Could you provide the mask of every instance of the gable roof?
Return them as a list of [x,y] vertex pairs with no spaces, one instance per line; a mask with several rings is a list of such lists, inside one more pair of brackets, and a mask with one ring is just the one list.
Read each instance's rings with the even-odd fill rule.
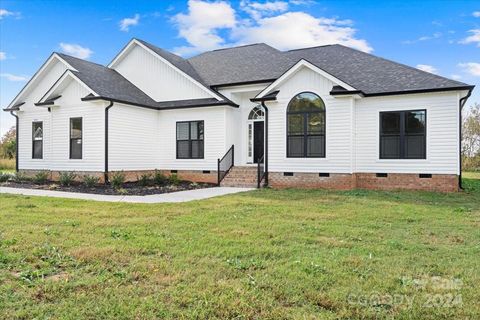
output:
[[119,100],[134,104],[155,106],[156,102],[137,87],[130,82],[116,71],[99,64],[87,61],[60,53],[56,53],[59,55],[73,67],[78,71],[72,71],[78,78],[81,81],[95,92],[100,97],[109,99]]
[[271,82],[275,80],[301,60],[306,60],[319,68],[360,91],[366,96],[393,94],[427,91],[441,91],[447,89],[470,89],[472,86],[423,71],[369,54],[341,45],[330,45],[308,48],[286,51],[280,51],[265,44],[256,44],[252,45],[210,51],[188,59],[199,74],[210,86],[215,87],[253,82]]

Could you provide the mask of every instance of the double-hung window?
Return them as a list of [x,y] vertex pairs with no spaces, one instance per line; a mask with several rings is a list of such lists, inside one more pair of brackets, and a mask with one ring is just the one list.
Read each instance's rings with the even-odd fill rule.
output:
[[32,158],[35,159],[42,159],[43,157],[43,122],[39,121],[36,121],[32,123]]
[[83,139],[82,140],[83,132],[83,122],[81,117],[79,118],[71,118],[70,121],[70,159],[82,159]]
[[380,159],[426,159],[426,110],[414,110],[412,111],[406,111],[380,112]]
[[176,151],[177,159],[204,159],[204,121],[185,121],[183,122],[177,122],[176,127]]

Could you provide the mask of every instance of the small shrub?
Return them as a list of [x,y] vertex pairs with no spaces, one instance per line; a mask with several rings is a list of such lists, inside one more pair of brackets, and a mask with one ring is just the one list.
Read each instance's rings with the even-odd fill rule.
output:
[[0,171],[0,183],[2,183],[6,182],[12,178],[12,176],[10,174],[6,173],[1,173]]
[[83,181],[84,185],[88,188],[92,188],[98,183],[99,179],[98,177],[89,175],[84,175],[83,177]]
[[62,186],[71,186],[77,176],[77,175],[72,172],[61,172],[59,176],[59,181]]
[[170,175],[169,179],[169,183],[175,186],[179,185],[180,183],[180,179],[179,179],[177,174],[174,173]]
[[26,176],[26,175],[20,172],[16,172],[13,178],[15,182],[19,183],[31,180]]
[[36,174],[33,179],[34,183],[39,184],[45,184],[48,180],[49,172],[47,171],[41,171]]
[[138,180],[139,184],[144,187],[149,185],[151,181],[152,177],[152,175],[150,174],[142,174]]
[[122,172],[116,172],[112,174],[111,183],[111,184],[114,189],[121,189],[125,181],[125,174]]
[[155,171],[154,177],[153,179],[155,184],[159,186],[164,185],[167,181],[167,177],[162,173],[158,171]]

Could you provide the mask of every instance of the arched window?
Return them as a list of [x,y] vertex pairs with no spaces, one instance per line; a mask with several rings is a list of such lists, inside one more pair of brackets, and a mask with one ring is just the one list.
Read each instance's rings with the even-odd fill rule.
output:
[[253,108],[249,114],[248,119],[251,120],[263,120],[264,118],[264,111],[262,107],[261,106],[257,106]]
[[309,92],[304,92],[297,95],[289,102],[287,110],[287,157],[298,157],[305,158],[325,157],[325,105],[322,99],[316,94]]

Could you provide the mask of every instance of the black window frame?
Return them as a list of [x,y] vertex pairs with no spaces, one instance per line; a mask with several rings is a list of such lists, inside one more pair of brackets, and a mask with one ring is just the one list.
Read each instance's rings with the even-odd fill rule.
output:
[[[286,115],[286,158],[326,158],[326,105],[324,100],[317,94],[313,92],[309,91],[304,91],[294,95],[287,105]],[[323,105],[323,111],[296,111],[290,112],[289,110],[291,102],[298,96],[306,93],[314,95],[318,97],[322,101]],[[308,116],[311,114],[315,114],[317,113],[323,114],[324,119],[323,126],[323,133],[319,134],[308,134]],[[323,136],[323,155],[318,156],[316,155],[308,155],[308,136]],[[293,115],[295,114],[303,116],[303,135],[295,134],[289,134],[289,115]],[[290,155],[290,148],[289,137],[291,136],[298,137],[303,136],[303,155],[299,156]]]
[[[426,160],[427,156],[427,109],[412,109],[410,110],[382,111],[379,114],[379,160]],[[399,157],[386,157],[382,156],[382,137],[391,135],[399,135],[400,144]],[[412,133],[408,134],[406,131],[406,115],[411,112],[424,112],[424,133]],[[406,136],[421,136],[423,135],[423,157],[407,157],[406,154]],[[382,131],[382,115],[390,113],[395,113],[400,115],[399,124],[399,134],[384,134]]]
[[[69,159],[72,160],[82,160],[83,158],[83,133],[84,129],[83,122],[83,117],[73,117],[69,119]],[[81,121],[81,137],[79,138],[72,138],[72,123],[74,120],[78,120],[79,118]],[[72,152],[72,145],[73,141],[78,141],[76,140],[81,140],[81,142],[80,157],[73,157]]]
[[[43,151],[44,131],[43,121],[32,121],[32,159],[37,159],[35,160],[42,159],[43,159]],[[37,124],[41,124],[42,132],[42,136],[41,140],[35,140],[35,125]],[[35,143],[38,141],[40,141],[41,145],[41,152],[40,156],[36,156],[35,153]]]
[[[189,121],[176,121],[176,137],[175,135],[176,142],[176,159],[182,159],[180,160],[191,159],[204,159],[205,153],[205,124],[204,120],[193,120]],[[182,123],[188,123],[188,139],[180,140],[178,138],[178,125]],[[192,142],[197,141],[202,141],[202,149],[201,156],[197,157],[192,157]],[[188,157],[180,157],[179,154],[179,146],[178,148],[179,141],[188,141]],[[197,129],[198,135],[197,133],[198,139],[192,139],[192,135],[191,128],[192,123],[197,123]],[[202,139],[199,139],[200,135],[200,131],[198,126],[201,122],[203,130],[202,135]]]

